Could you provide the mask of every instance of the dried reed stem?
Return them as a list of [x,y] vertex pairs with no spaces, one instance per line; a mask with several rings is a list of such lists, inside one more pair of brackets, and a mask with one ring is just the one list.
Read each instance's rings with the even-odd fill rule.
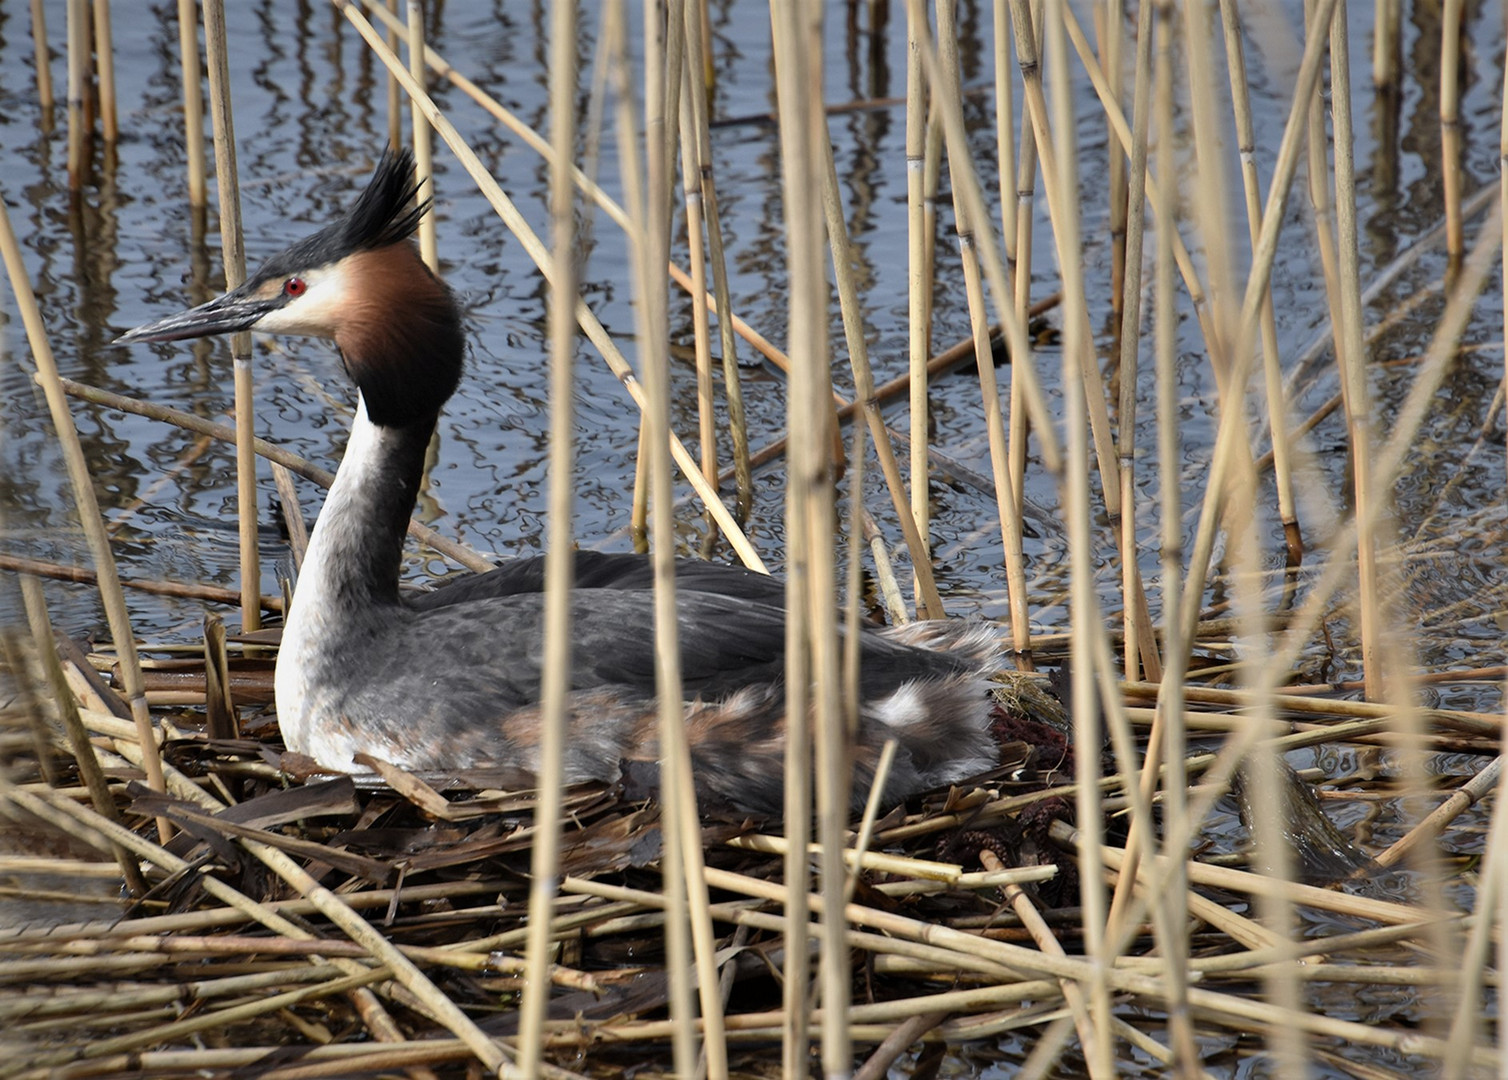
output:
[[930,355],[931,331],[931,284],[933,272],[924,185],[928,109],[921,54],[925,37],[925,23],[918,32],[917,18],[925,18],[920,4],[907,4],[906,126],[905,141],[907,188],[908,260],[908,341],[911,516],[926,560],[930,564],[930,468],[928,458],[930,414],[925,366]]
[[1446,219],[1447,252],[1452,270],[1457,267],[1465,252],[1464,221],[1462,210],[1463,179],[1461,163],[1463,144],[1459,113],[1461,80],[1460,73],[1461,41],[1464,7],[1462,0],[1444,0],[1438,17],[1441,29],[1439,99],[1441,134],[1441,168]]
[[[855,389],[855,401],[862,407],[881,467],[912,562],[918,619],[943,618],[945,613],[935,580],[928,548],[907,505],[907,492],[875,393],[875,383],[869,359],[859,294],[853,271],[853,255],[842,210],[837,173],[830,139],[824,139],[819,149],[823,159],[822,207],[838,286],[845,338]],[[862,489],[855,483],[853,490],[858,495]]]
[[[1331,95],[1334,151],[1338,305],[1340,316],[1336,337],[1353,468],[1356,510],[1363,523],[1358,532],[1358,585],[1363,660],[1368,699],[1376,700],[1384,694],[1383,671],[1390,657],[1383,655],[1383,627],[1389,624],[1380,590],[1378,563],[1379,536],[1364,522],[1381,518],[1368,512],[1368,503],[1379,500],[1388,502],[1386,489],[1376,489],[1371,481],[1372,411],[1363,340],[1353,135],[1349,94]],[[1349,51],[1345,5],[1338,6],[1330,27],[1331,80],[1334,85],[1350,86]],[[1459,191],[1454,210],[1459,215]]]
[[88,0],[67,0],[66,11],[68,90],[68,123],[67,168],[69,190],[76,193],[83,184],[84,161],[90,134],[90,74],[89,63],[91,50]]
[[31,28],[38,101],[43,114],[44,131],[49,124],[48,117],[55,106],[55,102],[43,0],[30,0]]
[[[421,107],[415,99],[411,104],[411,122],[416,176],[418,180],[417,198],[421,204],[433,198],[434,191],[431,132]],[[424,0],[407,0],[406,7],[408,29],[409,73],[416,83],[423,85],[426,72],[424,56]],[[421,257],[432,272],[438,272],[439,266],[435,220],[432,206],[420,218],[418,235]]]
[[[1061,379],[1068,461],[1062,489],[1070,563],[1074,570],[1071,585],[1073,726],[1075,746],[1087,749],[1096,743],[1096,670],[1101,661],[1095,644],[1106,645],[1098,599],[1094,591],[1087,426],[1093,428],[1106,510],[1113,520],[1120,514],[1117,466],[1109,440],[1106,404],[1094,350],[1083,286],[1077,194],[1078,179],[1076,135],[1068,73],[1069,58],[1064,3],[1055,2],[1044,11],[1045,64],[1051,78],[1052,127],[1049,131],[1039,73],[1023,70],[1045,178],[1064,297],[1064,326]],[[1114,1076],[1110,989],[1103,964],[1096,964],[1086,986],[1092,1025],[1080,1031],[1092,1075]],[[1102,877],[1080,856],[1082,927],[1087,955],[1105,959],[1107,903]],[[1098,756],[1090,752],[1075,753],[1076,815],[1091,845],[1097,845],[1103,830]],[[1017,35],[1020,42],[1022,19],[1017,18]]]
[[105,142],[112,145],[117,141],[119,132],[115,88],[113,41],[109,0],[92,0],[93,32],[101,130]]
[[[551,236],[553,259],[552,289],[549,297],[550,353],[549,535],[545,568],[544,657],[541,679],[540,759],[531,862],[526,980],[518,1024],[520,1072],[529,1077],[538,1071],[551,984],[548,975],[552,958],[551,915],[557,894],[568,695],[573,664],[571,636],[574,458],[573,416],[576,276],[575,186],[568,167],[575,146],[576,14],[573,4],[559,4],[553,10],[551,20],[550,94],[553,159],[550,181]],[[423,74],[423,49],[411,47],[411,74],[417,79]],[[417,41],[411,19],[410,42]]]
[[188,191],[190,207],[200,212],[207,206],[204,141],[197,26],[197,8],[192,0],[177,0],[177,18],[179,33],[180,67],[184,120]]
[[[402,144],[402,119],[401,115],[402,99],[400,86],[390,71],[386,77],[387,103],[388,143],[394,147]],[[386,10],[388,29],[386,44],[389,50],[397,54],[400,40],[397,24],[398,0],[386,0]],[[429,51],[427,46],[422,52],[427,59]]]
[[[826,283],[821,244],[824,231],[821,203],[814,196],[823,186],[819,141],[825,138],[821,12],[778,5],[771,8],[772,48],[775,59],[781,158],[781,186],[787,256],[789,342],[795,363],[787,409],[789,443],[786,505],[787,567],[785,646],[786,721],[785,826],[790,849],[785,859],[786,947],[781,1025],[784,1069],[789,1076],[806,1070],[808,1017],[813,1008],[808,989],[807,910],[801,900],[807,890],[806,844],[812,827],[812,743],[815,735],[817,818],[826,857],[821,862],[822,895],[841,897],[845,882],[833,825],[836,816],[846,817],[846,784],[842,775],[841,713],[836,699],[840,683],[833,598],[836,581],[832,546],[832,476],[828,452],[834,429],[827,355]],[[849,987],[843,924],[829,920],[821,931],[822,1060],[825,1073],[836,1075],[852,1068],[847,1019]]]
[[604,30],[618,103],[618,140],[635,282],[635,326],[645,396],[641,437],[650,499],[651,552],[654,570],[655,668],[661,753],[661,793],[665,842],[661,866],[668,900],[665,933],[674,1064],[679,1075],[691,1075],[699,1054],[689,973],[694,953],[690,893],[702,885],[688,879],[688,853],[699,837],[685,728],[675,596],[673,519],[670,471],[669,380],[667,349],[667,302],[664,276],[657,271],[668,262],[671,172],[667,126],[670,77],[666,71],[665,6],[654,2],[644,7],[643,153],[637,144],[624,11],[614,4],[612,30]]
[[[1275,310],[1270,287],[1265,290],[1262,304],[1260,345],[1267,402],[1267,417],[1272,439],[1272,460],[1279,504],[1279,516],[1284,528],[1290,564],[1302,559],[1303,547],[1293,493],[1286,398],[1283,389],[1282,357],[1279,351]],[[1262,229],[1262,193],[1256,166],[1256,138],[1242,41],[1239,9],[1229,0],[1221,0],[1221,16],[1250,241],[1255,247]]]
[[[223,260],[227,289],[233,290],[245,281],[245,254],[240,212],[239,185],[231,104],[229,65],[223,0],[206,0],[203,6],[212,127],[214,136],[217,191]],[[256,458],[253,448],[255,417],[250,332],[244,331],[231,335],[237,439],[237,504],[242,603],[242,629],[249,632],[260,628],[260,564],[257,536]]]
[[[701,180],[706,163],[701,157],[702,141],[692,103],[702,93],[693,81],[693,64],[687,63],[682,66],[682,90],[679,122],[681,126],[680,150],[684,208],[693,297],[708,295]],[[716,486],[718,479],[718,453],[709,314],[705,304],[693,303],[692,308],[697,394],[698,433],[702,473],[709,484]],[[575,148],[567,147],[565,156],[568,161]],[[706,123],[704,107],[700,119]]]
[[[989,344],[990,328],[976,246],[976,234],[983,229],[982,241],[993,249],[987,217],[976,222],[962,196],[962,185],[954,181],[954,213],[963,267],[978,376],[989,444],[995,499],[1001,525],[1004,561],[1006,568],[1014,650],[1029,670],[1031,647],[1021,524],[1009,469],[1009,448]],[[957,33],[952,4],[942,0],[936,5],[940,78],[934,88],[939,97],[947,101],[961,101]],[[951,139],[948,145],[950,174],[955,176],[972,168],[964,144]]]

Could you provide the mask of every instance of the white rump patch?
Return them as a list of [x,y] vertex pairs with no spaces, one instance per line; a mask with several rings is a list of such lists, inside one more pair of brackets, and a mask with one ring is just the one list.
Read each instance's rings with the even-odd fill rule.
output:
[[888,728],[904,731],[929,719],[927,704],[918,684],[913,681],[905,684],[872,706],[872,716]]

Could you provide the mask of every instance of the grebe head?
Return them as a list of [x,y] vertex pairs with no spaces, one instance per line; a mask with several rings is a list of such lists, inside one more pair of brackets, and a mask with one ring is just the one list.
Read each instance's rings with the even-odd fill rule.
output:
[[464,344],[459,311],[450,290],[422,263],[411,239],[427,204],[416,203],[412,158],[407,150],[385,152],[366,190],[341,219],[267,259],[243,285],[200,306],[132,329],[117,339],[117,343],[174,341],[248,330],[318,337],[336,342],[348,372],[361,390],[369,418],[379,425],[399,426],[433,417],[455,389],[460,377]]

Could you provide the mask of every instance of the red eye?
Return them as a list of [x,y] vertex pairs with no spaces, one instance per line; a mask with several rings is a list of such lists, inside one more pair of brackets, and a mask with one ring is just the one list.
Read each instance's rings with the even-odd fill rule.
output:
[[301,277],[293,277],[286,280],[283,287],[283,294],[294,299],[306,293],[308,287],[306,282]]

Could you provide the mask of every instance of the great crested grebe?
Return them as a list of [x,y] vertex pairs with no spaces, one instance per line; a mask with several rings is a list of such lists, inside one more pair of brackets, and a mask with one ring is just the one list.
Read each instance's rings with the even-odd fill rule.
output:
[[[165,342],[247,330],[333,339],[359,392],[347,449],[312,534],[282,634],[275,679],[277,715],[287,747],[334,771],[364,773],[352,755],[363,753],[421,773],[484,770],[532,773],[537,766],[544,560],[528,557],[418,596],[399,595],[401,548],[439,411],[459,384],[465,345],[459,309],[448,287],[424,266],[411,239],[421,214],[409,153],[385,153],[366,189],[342,219],[268,259],[244,285],[198,307],[130,330],[119,342]],[[677,612],[694,772],[703,809],[777,813],[782,803],[784,739],[784,587],[773,578],[706,562],[683,560],[677,563]],[[986,682],[997,639],[989,626],[957,620],[862,631],[861,722],[855,748],[855,802],[865,798],[882,743],[894,736],[900,747],[885,793],[896,799],[986,770],[997,763]],[[579,552],[572,603],[573,670],[566,766],[567,780],[617,782],[631,766],[658,762],[650,561],[638,555]]]

